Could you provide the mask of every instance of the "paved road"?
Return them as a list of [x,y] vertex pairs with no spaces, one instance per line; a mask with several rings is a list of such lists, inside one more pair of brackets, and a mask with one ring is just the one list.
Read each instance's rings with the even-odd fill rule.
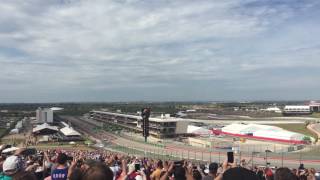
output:
[[231,118],[228,116],[217,116],[217,119],[204,120],[202,119],[183,119],[190,122],[200,122],[210,124],[229,124],[239,122],[247,123],[264,124],[302,124],[306,122],[307,121],[320,121],[320,118],[306,117],[271,117],[259,118],[255,118],[244,116],[246,117],[238,116],[240,117],[234,116]]
[[253,120],[204,120],[188,119],[184,119],[191,122],[198,122],[208,124],[219,124],[223,125],[227,124],[238,123],[240,122],[250,124],[248,123],[261,124],[266,124],[264,125],[271,124],[303,124],[306,122],[302,120],[268,120],[257,121]]
[[[115,144],[129,148],[140,150],[144,152],[155,152],[160,154],[171,155],[182,158],[188,159],[192,159],[208,161],[213,161],[222,162],[226,157],[226,152],[211,152],[207,149],[203,149],[194,147],[169,143],[163,148],[152,145],[134,141],[127,138],[120,137],[103,131],[103,132],[96,133],[91,130],[95,127],[95,125],[85,122],[79,118],[68,116],[61,117],[71,122],[75,128],[92,136],[98,139],[102,140],[106,138],[109,141]],[[299,166],[300,162],[304,163],[306,167],[312,167],[320,169],[320,160],[306,160],[300,161],[298,157],[294,158],[294,159],[287,157],[287,153],[282,156],[280,155],[268,155],[266,160],[265,155],[255,155],[252,162],[252,155],[240,155],[236,156],[236,160],[245,159],[251,164],[265,165],[267,161],[271,163],[271,166],[277,166],[279,167],[283,164],[288,167],[296,168]]]

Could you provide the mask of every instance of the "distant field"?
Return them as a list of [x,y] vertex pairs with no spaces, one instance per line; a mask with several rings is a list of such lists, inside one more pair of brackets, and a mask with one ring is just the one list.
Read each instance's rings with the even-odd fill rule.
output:
[[310,116],[316,118],[320,118],[320,113],[314,113]]
[[[301,153],[304,155],[306,156],[304,157],[310,157],[311,156],[312,157],[313,155],[313,159],[317,159],[319,156],[320,151],[319,147],[316,147],[312,149],[312,150],[304,152]],[[300,154],[300,152],[294,152],[296,153],[291,153],[294,154]]]
[[5,133],[6,129],[4,128],[0,128],[0,136],[1,136]]
[[64,145],[48,144],[40,144],[42,145],[33,146],[29,146],[32,147],[42,150],[52,149],[56,149],[73,150],[86,150],[91,151],[95,150],[94,148],[83,145],[76,145],[78,146],[70,145]]
[[307,135],[315,138],[316,139],[318,138],[316,134],[310,131],[306,128],[305,124],[273,124],[273,126],[281,127],[282,128],[290,131],[299,133]]

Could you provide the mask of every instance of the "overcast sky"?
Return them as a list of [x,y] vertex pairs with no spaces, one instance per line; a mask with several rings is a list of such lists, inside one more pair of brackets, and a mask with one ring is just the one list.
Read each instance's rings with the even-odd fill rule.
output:
[[320,0],[140,0],[3,0],[0,4],[0,102],[50,102],[73,101],[130,101],[143,100],[147,101],[234,100],[320,100]]

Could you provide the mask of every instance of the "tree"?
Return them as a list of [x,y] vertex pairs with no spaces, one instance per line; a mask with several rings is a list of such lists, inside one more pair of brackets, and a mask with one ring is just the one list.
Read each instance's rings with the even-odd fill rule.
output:
[[311,142],[311,138],[308,136],[304,136],[303,139],[303,141]]

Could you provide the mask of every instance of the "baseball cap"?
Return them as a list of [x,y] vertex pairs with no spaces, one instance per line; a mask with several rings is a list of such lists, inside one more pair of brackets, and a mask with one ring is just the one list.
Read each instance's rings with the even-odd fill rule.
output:
[[6,175],[10,175],[14,174],[20,169],[22,165],[21,164],[21,160],[17,157],[19,156],[12,155],[14,156],[10,156],[7,158],[6,159],[3,164],[3,171]]

